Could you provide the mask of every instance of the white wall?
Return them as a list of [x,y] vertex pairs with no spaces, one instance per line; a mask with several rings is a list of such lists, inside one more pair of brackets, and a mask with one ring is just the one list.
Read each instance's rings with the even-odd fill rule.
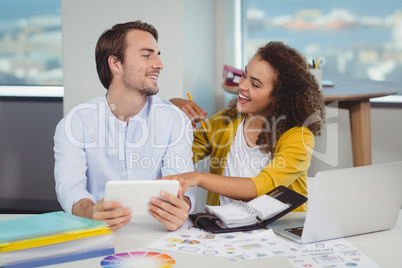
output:
[[161,50],[161,57],[165,68],[161,73],[159,82],[160,90],[159,96],[166,99],[183,95],[183,47],[182,43],[183,37],[182,0],[149,0],[145,1],[135,0],[117,0],[113,1],[107,0],[86,1],[76,0],[62,0],[63,65],[65,94],[64,101],[64,114],[77,104],[92,98],[106,93],[97,76],[94,54],[95,47],[97,40],[103,31],[111,27],[115,24],[139,19],[154,25],[159,33],[159,46]]
[[159,84],[160,88],[159,96],[166,99],[174,97],[181,97],[186,98],[186,93],[190,92],[197,103],[211,115],[224,107],[224,93],[221,87],[223,64],[236,65],[236,50],[234,37],[235,27],[232,14],[239,0],[168,0],[151,0],[147,1],[133,0],[119,0],[115,1],[101,0],[97,1],[95,6],[92,1],[62,0],[63,48],[64,85],[65,89],[64,106],[64,113],[71,109],[74,105],[106,93],[97,76],[94,57],[94,50],[97,39],[104,30],[117,23],[139,19],[151,23],[159,30],[159,43],[165,68],[161,73]]

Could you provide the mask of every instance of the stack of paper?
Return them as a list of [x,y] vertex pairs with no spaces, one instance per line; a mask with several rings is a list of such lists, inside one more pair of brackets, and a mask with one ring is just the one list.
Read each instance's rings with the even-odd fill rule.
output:
[[2,221],[0,221],[0,267],[28,267],[52,264],[112,254],[114,253],[113,234],[104,223],[76,216],[62,212],[48,213],[25,217]]

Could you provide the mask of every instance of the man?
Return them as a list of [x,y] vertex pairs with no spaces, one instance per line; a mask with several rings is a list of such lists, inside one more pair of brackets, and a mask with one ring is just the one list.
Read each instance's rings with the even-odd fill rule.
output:
[[[57,126],[54,139],[56,192],[60,203],[64,210],[73,214],[109,223],[111,230],[116,230],[126,225],[131,220],[131,212],[129,208],[124,208],[122,203],[103,200],[106,181],[112,180],[135,180],[154,179],[168,175],[177,174],[193,170],[191,145],[193,137],[189,120],[183,113],[170,103],[154,95],[159,91],[157,83],[160,72],[163,68],[158,45],[158,33],[152,25],[139,21],[135,21],[116,25],[102,34],[97,43],[95,52],[97,71],[101,82],[107,90],[106,96],[99,97],[77,106],[68,113]],[[160,195],[169,202],[154,197],[149,205],[151,215],[166,226],[167,230],[175,230],[181,226],[186,219],[189,211],[195,204],[195,189],[191,189],[183,195],[181,191],[177,197],[164,192]]]

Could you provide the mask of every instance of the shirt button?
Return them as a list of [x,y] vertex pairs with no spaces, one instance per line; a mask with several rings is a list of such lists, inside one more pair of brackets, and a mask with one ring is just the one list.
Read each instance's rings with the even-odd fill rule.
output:
[[128,175],[132,175],[132,172],[130,171],[127,172]]

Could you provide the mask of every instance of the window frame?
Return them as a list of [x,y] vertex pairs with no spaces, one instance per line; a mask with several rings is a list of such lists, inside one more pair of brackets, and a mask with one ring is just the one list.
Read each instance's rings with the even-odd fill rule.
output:
[[64,87],[62,86],[8,86],[4,86],[0,85],[0,97],[33,97],[31,98],[40,97],[55,97],[57,98],[64,97]]

